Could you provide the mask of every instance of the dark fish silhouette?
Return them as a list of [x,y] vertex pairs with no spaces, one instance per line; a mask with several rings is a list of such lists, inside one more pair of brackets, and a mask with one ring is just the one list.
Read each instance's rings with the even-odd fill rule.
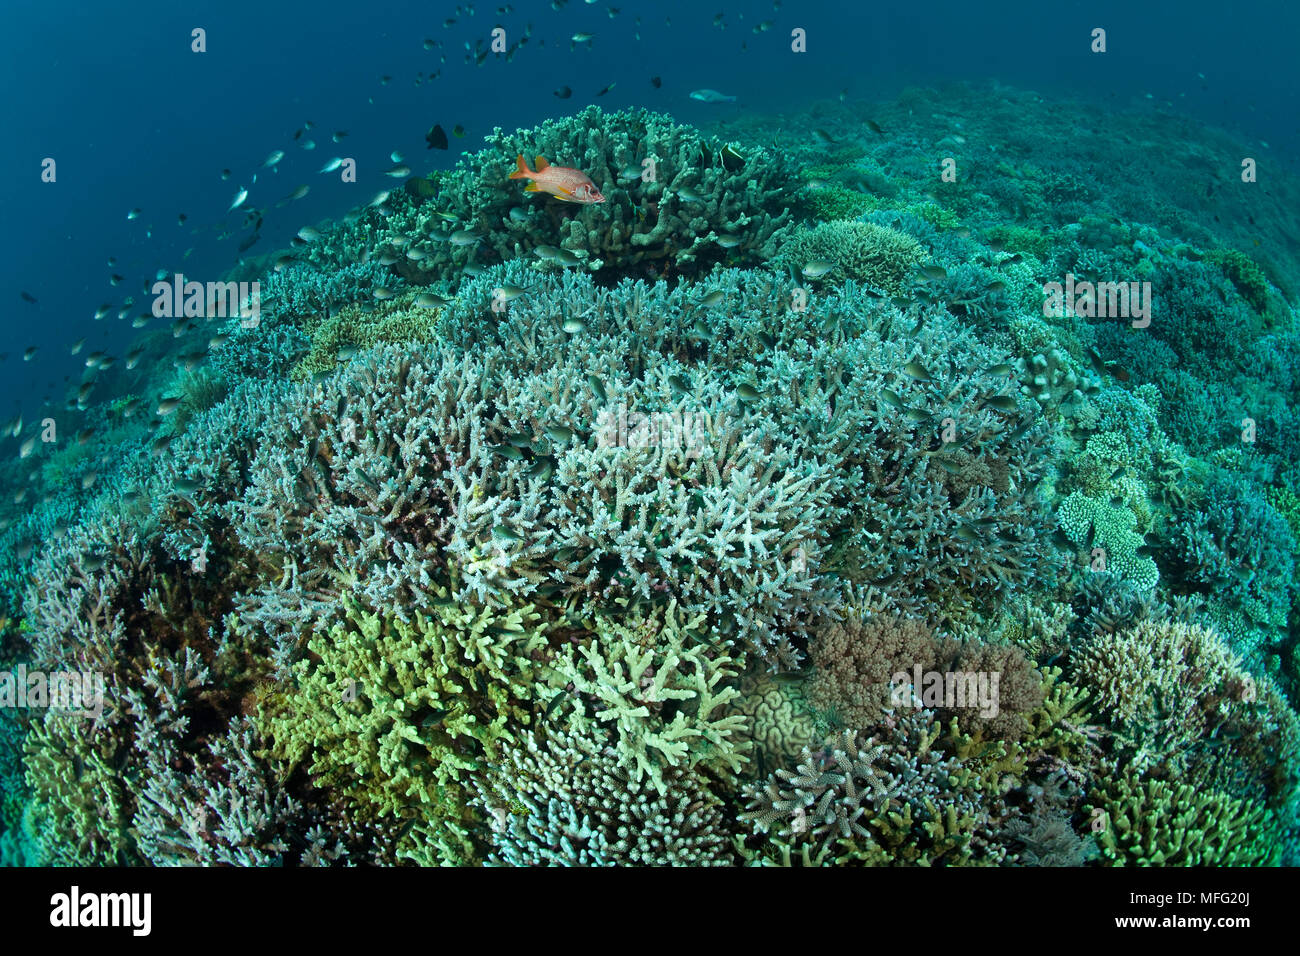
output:
[[572,89],[568,86],[563,86],[558,90],[554,91],[553,95],[561,99],[566,99],[572,96]]
[[20,294],[23,300],[29,303],[36,304],[38,300],[34,296],[29,293],[25,291],[21,291]]
[[435,124],[426,135],[427,149],[440,149],[444,150],[448,149],[448,139],[446,133],[440,125]]

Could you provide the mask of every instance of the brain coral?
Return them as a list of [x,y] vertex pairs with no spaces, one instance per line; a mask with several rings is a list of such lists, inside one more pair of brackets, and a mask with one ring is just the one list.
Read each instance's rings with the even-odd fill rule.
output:
[[761,776],[775,768],[785,766],[805,748],[815,743],[816,729],[815,721],[795,684],[768,674],[747,675],[741,682],[738,696],[729,710],[747,717],[745,737],[753,743],[752,770]]

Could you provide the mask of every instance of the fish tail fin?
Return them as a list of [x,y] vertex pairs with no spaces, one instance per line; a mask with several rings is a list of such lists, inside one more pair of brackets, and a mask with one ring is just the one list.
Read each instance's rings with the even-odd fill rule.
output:
[[517,162],[515,171],[511,172],[507,178],[511,179],[529,178],[534,174],[528,167],[522,153],[517,155]]
[[549,163],[545,157],[541,155],[537,155],[535,158],[535,168],[538,173],[542,172],[551,165]]

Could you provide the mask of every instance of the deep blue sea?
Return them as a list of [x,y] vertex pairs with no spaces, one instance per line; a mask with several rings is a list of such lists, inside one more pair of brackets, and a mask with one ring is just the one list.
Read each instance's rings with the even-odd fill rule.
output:
[[[527,127],[594,102],[606,107],[645,106],[691,123],[723,111],[796,112],[818,99],[886,99],[907,86],[984,79],[1094,102],[1101,116],[1118,104],[1173,109],[1268,143],[1267,157],[1291,165],[1300,142],[1300,88],[1293,69],[1300,8],[1283,0],[1252,5],[1249,15],[1204,2],[894,2],[632,3],[584,2],[498,4],[226,2],[62,6],[33,0],[5,4],[0,73],[5,89],[0,205],[7,228],[0,240],[0,289],[10,305],[5,314],[0,408],[33,418],[47,395],[59,404],[67,382],[78,383],[84,366],[66,353],[72,343],[86,336],[85,351],[125,349],[134,333],[115,311],[160,269],[208,279],[230,268],[240,236],[218,242],[213,227],[241,225],[241,213],[224,214],[240,184],[262,209],[307,183],[312,193],[291,207],[268,212],[255,254],[284,243],[305,223],[337,216],[385,186],[389,151],[401,150],[416,174],[454,164],[458,148],[473,151],[492,127]],[[512,45],[531,23],[532,37],[510,60],[490,54],[481,65],[465,64],[466,46],[487,45],[498,24]],[[316,174],[326,158],[354,154],[361,170],[354,186]],[[422,136],[433,123],[466,130],[447,152],[427,152]],[[704,104],[687,98],[698,87],[738,96],[736,104]],[[1110,50],[1102,57],[1089,52],[1090,31],[1107,28]],[[291,135],[310,120],[314,151],[297,149]],[[790,30],[807,30],[807,53],[790,53]],[[191,53],[191,29],[207,31],[207,53]],[[57,183],[41,182],[42,160],[57,162]],[[275,148],[287,151],[275,172],[260,166]],[[107,302],[115,315],[96,324],[92,314]],[[570,37],[581,31],[595,38],[571,51]],[[415,86],[415,77],[441,71],[437,79]],[[574,91],[566,101],[552,94],[565,85]],[[20,356],[31,345],[39,350],[28,364]]]

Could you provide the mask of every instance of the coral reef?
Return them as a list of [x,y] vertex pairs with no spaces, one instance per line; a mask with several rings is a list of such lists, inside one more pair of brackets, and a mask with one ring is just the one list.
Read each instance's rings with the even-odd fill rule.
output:
[[662,773],[662,791],[652,786],[650,780],[632,780],[611,748],[596,737],[578,732],[551,731],[541,740],[533,736],[507,748],[502,762],[479,787],[478,806],[491,823],[489,862],[498,865],[530,866],[543,865],[591,866],[648,865],[722,866],[736,862],[726,813],[709,779],[694,768],[670,767]]
[[1252,866],[1275,865],[1279,862],[1280,833],[1271,813],[1244,800],[1235,799],[1219,793],[1200,791],[1190,784],[1125,776],[1114,779],[1096,797],[1093,805],[1084,809],[1100,811],[1095,818],[1102,823],[1097,838],[1103,856],[1111,865],[1168,866]]
[[[100,400],[103,381],[71,385],[65,398],[86,420],[76,439],[42,442],[32,421],[8,426],[27,451],[0,471],[23,483],[0,508],[0,665],[96,671],[106,682],[102,713],[0,710],[0,862],[30,865],[1268,865],[1300,861],[1300,664],[1295,567],[1300,548],[1300,363],[1294,251],[1252,251],[1240,224],[1202,224],[1186,200],[1211,154],[1167,156],[1159,183],[1142,148],[1156,126],[1125,113],[1106,137],[1058,125],[1029,94],[909,91],[882,108],[833,103],[777,132],[742,112],[702,132],[650,111],[588,109],[531,129],[494,133],[450,170],[415,179],[231,272],[264,283],[258,322],[230,318],[206,346]],[[1044,282],[1065,275],[1152,282],[1152,325],[1043,312]],[[606,202],[564,204],[506,178],[519,153],[586,172]],[[995,695],[979,703],[936,694],[967,675]],[[963,175],[935,185],[935,153],[957,156]],[[1258,232],[1282,248],[1280,219],[1257,208]],[[1115,139],[1135,147],[1133,166],[1110,162]],[[165,328],[147,341],[162,356],[172,349]],[[969,136],[952,133],[969,105]],[[1057,157],[1066,132],[1079,149]]]
[[787,269],[800,275],[811,263],[828,262],[834,266],[823,278],[835,282],[851,279],[890,294],[899,294],[912,267],[924,257],[924,249],[916,240],[891,228],[867,222],[850,221],[824,223],[794,235],[782,245],[772,261],[773,267]]

